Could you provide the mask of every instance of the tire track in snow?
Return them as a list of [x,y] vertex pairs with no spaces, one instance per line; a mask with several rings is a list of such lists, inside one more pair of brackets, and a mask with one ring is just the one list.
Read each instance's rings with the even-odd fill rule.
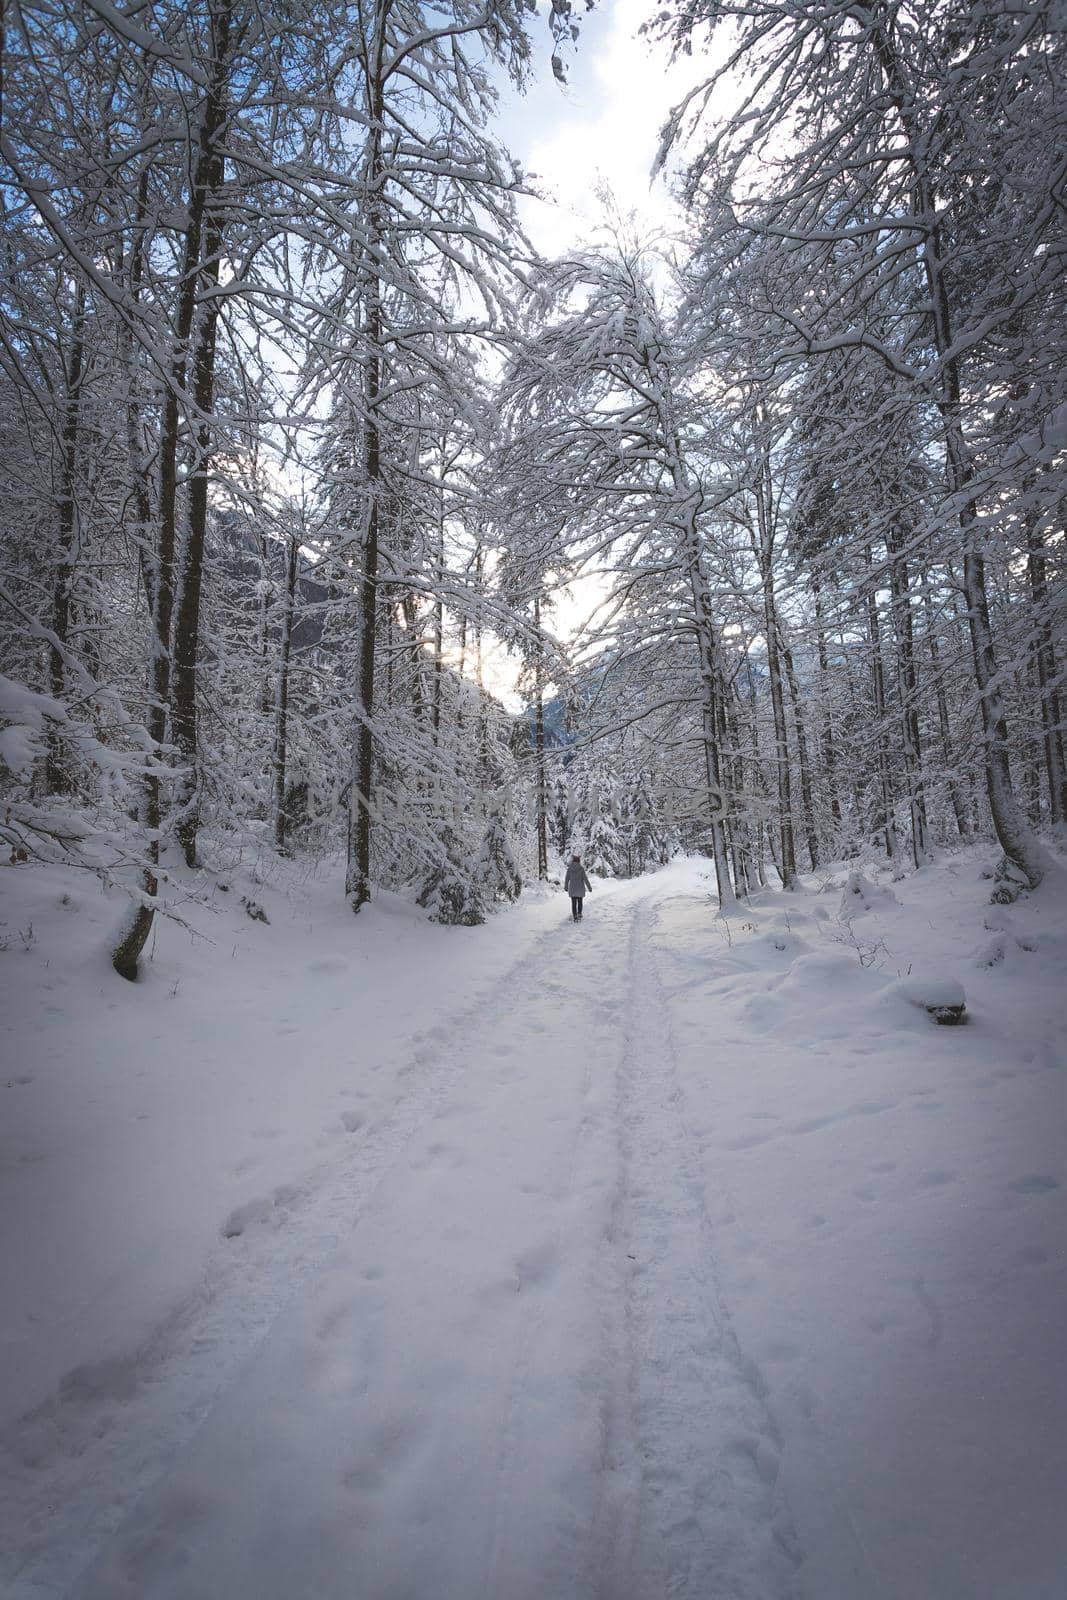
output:
[[[515,1345],[497,1457],[497,1471],[492,1488],[492,1502],[488,1524],[482,1593],[488,1597],[508,1594],[510,1553],[515,1543],[515,1522],[525,1519],[529,1511],[515,1491],[517,1464],[524,1450],[523,1416],[531,1355],[550,1313],[545,1305],[525,1320]],[[537,1004],[538,1010],[545,994],[573,1007],[576,1000],[593,1005],[592,995],[575,990],[575,977],[586,976],[572,951],[555,953],[559,969],[551,965],[536,978],[542,999]],[[588,1103],[593,1081],[593,1066],[587,1053],[583,1066],[580,1096],[584,1110],[575,1132],[563,1191],[555,1197],[562,1216],[584,1166],[584,1147],[590,1135]],[[554,1251],[564,1247],[563,1225],[560,1221],[552,1229]],[[568,937],[567,927],[553,934],[554,940]]]
[[10,1528],[19,1534],[17,1549],[10,1535],[0,1559],[0,1578],[16,1593],[41,1600],[67,1595],[98,1549],[121,1524],[135,1501],[161,1479],[281,1316],[372,1206],[378,1190],[461,1077],[471,1034],[486,1029],[529,991],[529,973],[543,968],[545,952],[556,951],[560,932],[554,927],[540,933],[491,988],[426,1035],[413,1037],[411,1059],[397,1072],[397,1083],[410,1085],[381,1123],[364,1125],[357,1140],[289,1186],[270,1207],[277,1225],[218,1242],[206,1262],[200,1284],[139,1348],[68,1374],[50,1399],[15,1421],[0,1439],[0,1494]]
[[[607,895],[579,932],[569,930],[569,919],[554,937],[563,943],[529,987],[525,1002],[539,1011],[547,994],[565,1011],[566,1026],[579,1030],[586,1041],[578,1097],[582,1109],[574,1129],[566,1179],[555,1200],[562,1217],[568,1217],[571,1202],[580,1191],[586,1219],[581,1241],[564,1221],[552,1225],[555,1249],[583,1252],[586,1264],[583,1346],[576,1358],[595,1397],[590,1406],[600,1417],[600,1449],[589,1463],[598,1479],[573,1506],[582,1528],[581,1544],[547,1590],[558,1600],[623,1600],[624,1592],[609,1574],[624,1572],[628,1524],[624,1509],[634,1496],[626,1491],[633,1474],[633,1452],[618,1453],[616,1406],[609,1397],[622,1361],[622,1349],[614,1330],[622,1284],[612,1246],[618,1179],[619,1150],[613,1112],[613,1072],[621,1053],[626,975],[616,958],[625,937],[618,908]],[[516,1463],[525,1448],[523,1415],[529,1371],[542,1332],[561,1311],[543,1306],[525,1324],[514,1347],[506,1415],[499,1448],[483,1587],[475,1591],[495,1600],[507,1600],[515,1591],[514,1551],[523,1542],[519,1530],[533,1510],[514,1490]]]
[[620,1455],[632,1439],[640,1455],[638,1502],[631,1512],[630,1552],[612,1575],[604,1598],[691,1600],[730,1596],[737,1600],[782,1600],[800,1593],[795,1532],[777,1488],[779,1443],[757,1370],[740,1347],[715,1285],[713,1236],[687,1131],[669,1017],[652,947],[649,901],[644,898],[632,911],[626,967],[626,1041],[617,1079],[617,1111],[623,1175],[617,1206],[617,1252],[626,1270],[624,1343],[629,1361],[624,1394],[617,1385],[612,1429]]

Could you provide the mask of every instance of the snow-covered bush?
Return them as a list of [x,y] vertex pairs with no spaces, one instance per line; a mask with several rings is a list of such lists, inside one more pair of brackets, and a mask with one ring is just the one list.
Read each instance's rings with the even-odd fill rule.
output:
[[457,839],[450,829],[444,829],[440,841],[440,857],[429,873],[417,897],[417,903],[429,912],[430,920],[447,925],[476,926],[486,921],[486,907],[477,869],[461,858]]
[[1021,894],[1028,892],[1029,886],[1026,878],[1022,871],[1005,857],[999,861],[993,873],[994,885],[990,898],[992,905],[1011,905]]
[[494,809],[489,817],[481,849],[475,868],[475,879],[490,900],[502,899],[514,902],[522,892],[522,880],[509,839],[504,819],[499,810]]
[[897,897],[889,887],[872,884],[857,867],[848,874],[843,887],[839,912],[840,918],[845,919],[878,907],[883,908],[899,904]]

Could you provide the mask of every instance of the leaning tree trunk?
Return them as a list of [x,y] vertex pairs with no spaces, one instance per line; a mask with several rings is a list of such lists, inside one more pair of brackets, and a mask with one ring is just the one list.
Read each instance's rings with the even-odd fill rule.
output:
[[[171,367],[163,408],[160,441],[159,537],[153,585],[155,598],[153,619],[147,728],[153,751],[142,796],[141,819],[148,838],[148,862],[143,875],[142,890],[132,914],[123,927],[112,953],[112,964],[120,975],[131,980],[137,978],[139,958],[149,935],[154,918],[162,807],[159,752],[166,738],[170,706],[178,489],[178,453],[181,419],[180,402],[185,389],[189,343],[193,329],[201,267],[203,234],[210,188],[208,179],[215,159],[214,136],[206,144],[202,133],[189,199]],[[209,89],[204,114],[204,127],[211,122],[213,89]]]

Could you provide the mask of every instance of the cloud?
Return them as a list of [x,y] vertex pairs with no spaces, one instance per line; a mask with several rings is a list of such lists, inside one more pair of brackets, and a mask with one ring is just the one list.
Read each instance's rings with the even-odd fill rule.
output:
[[551,78],[547,60],[536,84],[523,97],[509,96],[501,122],[502,136],[522,162],[557,199],[554,206],[534,201],[525,202],[523,221],[541,252],[552,255],[586,242],[604,211],[599,192],[606,184],[623,213],[634,210],[647,228],[670,228],[677,214],[662,176],[651,182],[651,170],[665,117],[692,81],[693,62],[671,63],[667,49],[637,35],[648,13],[646,0],[611,0],[584,19],[577,50],[568,65],[568,87],[560,88]]

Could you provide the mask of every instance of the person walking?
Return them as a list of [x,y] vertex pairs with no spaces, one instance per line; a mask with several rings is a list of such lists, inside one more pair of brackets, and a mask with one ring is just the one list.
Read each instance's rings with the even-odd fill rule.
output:
[[592,891],[592,886],[581,860],[581,855],[575,851],[567,868],[564,887],[571,898],[572,910],[572,918],[576,923],[582,919],[582,907],[584,894]]

